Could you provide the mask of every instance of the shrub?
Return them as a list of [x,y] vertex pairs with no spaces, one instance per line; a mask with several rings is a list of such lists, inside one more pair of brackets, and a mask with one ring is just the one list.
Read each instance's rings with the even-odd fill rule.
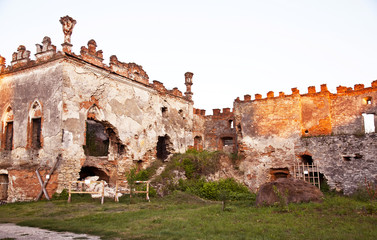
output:
[[[179,190],[191,193],[203,198],[211,200],[223,200],[225,196],[227,200],[254,200],[255,198],[246,186],[237,182],[231,178],[208,182],[203,178],[197,179],[179,180],[177,188]],[[226,193],[226,196],[223,195]]]
[[142,170],[140,171],[136,174],[135,179],[137,181],[146,181],[150,178],[149,173],[147,170]]
[[52,197],[52,199],[57,200],[67,200],[69,195],[68,191],[67,189],[63,189],[61,193],[60,194],[58,193],[54,193]]

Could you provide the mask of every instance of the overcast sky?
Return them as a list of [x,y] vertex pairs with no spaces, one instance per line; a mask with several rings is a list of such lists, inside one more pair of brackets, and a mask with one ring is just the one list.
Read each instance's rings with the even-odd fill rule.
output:
[[235,98],[260,93],[265,98],[268,91],[291,93],[291,88],[296,87],[305,94],[308,86],[315,86],[319,90],[321,84],[326,83],[332,92],[336,92],[336,85],[352,86],[361,82],[368,87],[372,81],[377,79],[377,0],[197,0],[124,0],[120,1],[72,0],[53,1],[41,0],[0,0],[0,54],[7,59],[7,64],[11,63],[11,55],[21,44],[31,51],[33,58],[36,51],[35,43],[41,43],[44,36],[49,36],[60,51],[63,40],[62,26],[59,22],[60,17],[68,15],[74,18],[77,22],[72,35],[73,52],[79,54],[81,46],[86,45],[91,38],[97,42],[97,50],[103,50],[106,65],[111,55],[116,55],[120,61],[136,63],[143,66],[150,78],[150,82],[157,80],[163,83],[169,89],[176,87],[185,92],[184,73],[190,71],[194,73],[192,90],[196,108],[206,109],[208,114],[212,114],[212,108],[232,107]]

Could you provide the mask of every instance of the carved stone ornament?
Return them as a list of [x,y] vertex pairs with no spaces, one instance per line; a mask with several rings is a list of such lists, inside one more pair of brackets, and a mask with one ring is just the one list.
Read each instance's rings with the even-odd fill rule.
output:
[[73,29],[76,23],[76,20],[75,20],[67,15],[68,16],[62,17],[61,16],[60,23],[62,24],[64,36],[64,43],[66,43],[70,44],[71,42],[71,37]]

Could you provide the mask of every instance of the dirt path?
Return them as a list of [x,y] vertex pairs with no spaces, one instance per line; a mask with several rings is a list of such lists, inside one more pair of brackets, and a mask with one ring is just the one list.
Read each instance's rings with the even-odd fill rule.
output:
[[75,239],[83,239],[100,240],[100,237],[96,236],[93,236],[85,234],[78,234],[67,232],[56,232],[38,228],[18,226],[14,224],[9,223],[5,224],[0,224],[0,240],[4,238],[12,239],[29,240],[41,240],[52,239],[56,240]]

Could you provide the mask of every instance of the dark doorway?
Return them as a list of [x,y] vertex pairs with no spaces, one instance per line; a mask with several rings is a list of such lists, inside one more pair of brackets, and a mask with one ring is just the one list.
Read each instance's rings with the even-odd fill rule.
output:
[[167,135],[163,136],[159,136],[158,138],[157,147],[157,151],[156,155],[158,159],[162,160],[166,160],[170,153],[170,148],[171,146],[170,137]]
[[8,182],[9,184],[8,175],[6,174],[0,174],[0,200],[7,200],[8,194]]
[[7,122],[7,123],[5,131],[6,136],[5,137],[5,150],[12,150],[13,140],[13,122]]
[[98,181],[105,180],[103,181],[109,182],[109,176],[103,171],[95,167],[82,167],[80,173],[80,179],[78,180],[83,180],[87,177],[92,176],[97,176],[99,177]]
[[107,132],[106,133],[106,128],[99,122],[92,120],[87,120],[86,123],[86,144],[84,147],[85,154],[88,156],[106,156],[108,155],[109,145],[109,136]]
[[304,154],[305,155],[301,155],[300,157],[302,161],[303,164],[306,165],[313,165],[313,161],[312,156]]
[[32,148],[35,149],[40,149],[41,147],[41,118],[35,118],[33,119],[32,120]]

